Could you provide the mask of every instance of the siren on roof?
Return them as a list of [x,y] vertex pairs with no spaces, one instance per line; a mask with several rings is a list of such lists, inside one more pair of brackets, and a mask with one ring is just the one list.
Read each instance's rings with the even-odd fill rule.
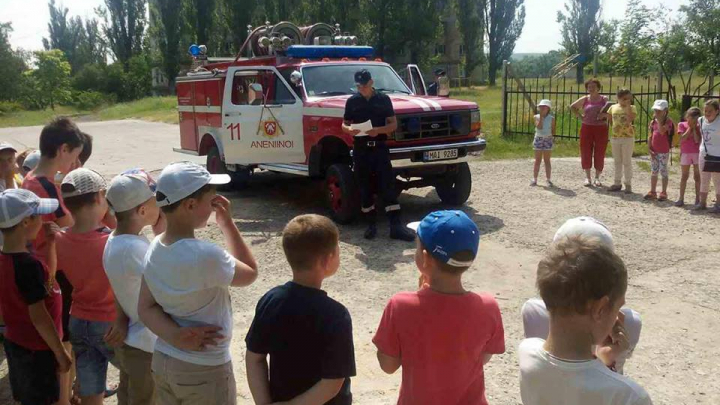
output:
[[342,58],[351,58],[372,57],[374,52],[373,48],[369,46],[349,46],[327,45],[291,45],[286,52],[287,57],[302,59]]
[[[299,27],[290,22],[282,22],[272,25],[268,21],[266,24],[256,28],[248,27],[248,38],[241,48],[240,55],[248,57],[254,57],[274,55],[289,55],[288,52],[291,47],[302,45],[309,46],[358,46],[358,38],[340,30],[339,23],[334,26],[324,23],[320,23],[303,27]],[[344,54],[343,57],[352,57],[353,51],[348,54]],[[367,56],[367,50],[357,52]]]

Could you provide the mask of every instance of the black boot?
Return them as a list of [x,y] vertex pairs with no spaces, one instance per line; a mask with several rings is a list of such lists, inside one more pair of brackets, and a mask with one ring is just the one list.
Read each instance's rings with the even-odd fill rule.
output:
[[377,234],[376,219],[376,212],[374,209],[371,211],[363,214],[365,221],[368,225],[368,227],[364,233],[364,238],[370,240],[375,238]]
[[387,212],[389,216],[390,222],[390,238],[393,239],[411,242],[415,241],[416,234],[408,228],[402,223],[399,210]]

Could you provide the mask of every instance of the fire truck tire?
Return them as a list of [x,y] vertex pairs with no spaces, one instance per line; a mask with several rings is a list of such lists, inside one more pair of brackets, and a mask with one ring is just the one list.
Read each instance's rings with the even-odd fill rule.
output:
[[436,191],[443,203],[454,206],[458,206],[464,204],[468,199],[470,195],[472,187],[472,177],[471,172],[467,163],[461,163],[456,166],[456,170],[453,170],[450,177],[435,185]]
[[249,181],[250,173],[246,171],[240,171],[236,172],[228,171],[217,147],[214,146],[208,150],[206,168],[212,174],[227,174],[231,176],[231,181],[229,184],[218,186],[218,189],[222,191],[228,191],[245,187]]
[[344,164],[334,164],[327,169],[325,182],[327,199],[331,214],[332,219],[338,223],[343,224],[351,223],[359,215],[360,205],[359,190],[353,173],[350,167]]

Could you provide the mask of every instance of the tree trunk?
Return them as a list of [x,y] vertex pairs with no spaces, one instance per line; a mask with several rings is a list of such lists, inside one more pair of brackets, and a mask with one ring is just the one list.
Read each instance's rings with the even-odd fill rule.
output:
[[492,59],[490,60],[489,61],[489,67],[488,65],[489,73],[489,82],[490,86],[495,86],[496,84],[496,76],[498,68],[497,63]]
[[576,78],[577,84],[583,84],[585,80],[584,77],[584,65],[583,63],[579,63],[576,67]]

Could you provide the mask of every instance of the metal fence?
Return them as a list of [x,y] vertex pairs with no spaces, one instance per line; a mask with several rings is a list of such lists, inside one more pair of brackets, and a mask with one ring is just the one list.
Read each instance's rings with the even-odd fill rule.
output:
[[[570,110],[570,105],[583,96],[587,94],[583,84],[577,84],[575,78],[513,78],[509,63],[503,68],[503,101],[502,132],[504,136],[525,135],[534,135],[535,129],[533,117],[536,113],[534,106],[542,99],[552,100],[552,112],[556,120],[556,137],[578,140],[581,122]],[[664,98],[665,94],[662,87],[662,77],[644,76],[646,77],[607,77],[600,79],[603,86],[602,93],[612,101],[616,100],[616,92],[621,88],[626,88],[632,91],[638,115],[635,121],[636,143],[646,143],[648,138],[648,127],[653,115],[652,106],[655,100]]]
[[683,113],[693,106],[698,107],[702,110],[705,102],[712,99],[720,100],[720,96],[708,95],[682,95],[682,111]]

